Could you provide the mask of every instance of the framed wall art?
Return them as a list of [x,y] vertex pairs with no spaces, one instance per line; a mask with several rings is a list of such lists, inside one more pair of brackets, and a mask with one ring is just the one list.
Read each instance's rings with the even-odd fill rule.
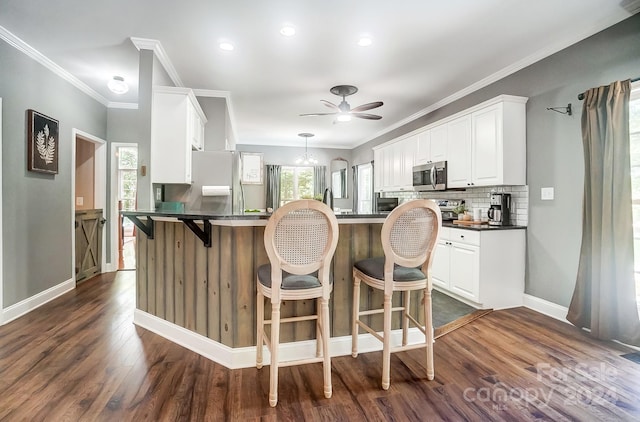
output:
[[263,153],[249,153],[243,152],[241,155],[241,183],[246,184],[263,184]]
[[27,112],[27,133],[28,155],[28,170],[30,171],[54,174],[58,174],[59,125],[59,121],[33,110],[29,109]]

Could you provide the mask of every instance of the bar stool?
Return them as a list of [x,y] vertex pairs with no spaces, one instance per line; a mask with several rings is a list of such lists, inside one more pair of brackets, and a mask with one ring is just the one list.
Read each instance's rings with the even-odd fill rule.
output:
[[[334,212],[324,203],[314,200],[301,200],[290,202],[276,210],[270,218],[265,229],[264,238],[265,247],[270,263],[259,267],[257,274],[257,345],[256,367],[262,368],[263,343],[270,352],[270,385],[269,402],[272,407],[276,406],[278,398],[278,367],[322,361],[324,376],[324,394],[327,399],[332,395],[330,354],[329,350],[330,330],[328,301],[333,287],[330,275],[331,270],[330,265],[338,242],[338,224]],[[316,320],[316,357],[284,362],[279,361],[279,339],[281,323],[302,321]],[[304,300],[316,298],[316,314],[283,318],[279,317],[281,302],[285,300]],[[271,320],[264,320],[264,305],[265,297],[271,299]],[[271,324],[271,334],[269,339],[265,334],[264,326]]]
[[[358,357],[358,331],[360,326],[383,343],[382,388],[388,390],[390,383],[390,353],[420,347],[426,347],[426,358],[427,376],[430,381],[434,378],[433,347],[434,337],[433,333],[431,292],[432,288],[431,269],[433,255],[442,221],[439,207],[432,200],[413,200],[398,206],[386,217],[381,233],[384,256],[357,261],[354,265],[353,273],[354,285],[352,329],[352,357]],[[367,310],[360,310],[360,281],[371,287],[384,291],[384,300],[383,309]],[[409,313],[410,305],[410,294],[411,290],[424,290],[424,327]],[[402,345],[393,347],[390,344],[392,312],[402,311]],[[381,336],[361,320],[361,316],[383,313],[383,335]],[[407,345],[407,337],[409,322],[417,326],[425,334],[425,343]],[[403,292],[403,307],[392,308],[392,294],[397,291]]]

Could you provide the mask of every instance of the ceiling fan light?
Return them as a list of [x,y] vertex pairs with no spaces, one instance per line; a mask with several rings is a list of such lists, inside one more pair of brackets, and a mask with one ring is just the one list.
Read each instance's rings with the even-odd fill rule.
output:
[[114,76],[108,83],[108,87],[113,93],[118,94],[123,94],[127,92],[128,92],[129,88],[127,83],[125,82],[123,77],[119,76]]
[[347,122],[351,121],[351,115],[348,113],[341,113],[337,115],[337,121],[342,122]]

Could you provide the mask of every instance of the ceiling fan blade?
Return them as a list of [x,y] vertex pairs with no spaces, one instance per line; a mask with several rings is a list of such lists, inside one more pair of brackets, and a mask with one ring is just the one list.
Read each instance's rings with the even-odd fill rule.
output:
[[352,116],[355,117],[364,119],[375,120],[379,120],[383,117],[382,116],[366,113],[352,113]]
[[339,110],[339,107],[335,104],[325,100],[319,100],[327,107],[328,107],[332,109]]
[[383,105],[383,101],[376,101],[378,102],[373,102],[361,105],[354,108],[350,111],[357,112],[364,111],[373,109],[379,107]]
[[330,112],[326,113],[311,113],[301,114],[298,116],[317,116],[332,115],[339,114],[336,112]]

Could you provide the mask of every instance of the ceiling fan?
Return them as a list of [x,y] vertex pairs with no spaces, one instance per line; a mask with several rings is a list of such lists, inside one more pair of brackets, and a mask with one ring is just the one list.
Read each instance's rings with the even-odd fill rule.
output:
[[300,114],[300,116],[312,116],[337,115],[337,121],[342,122],[351,120],[351,117],[373,120],[378,120],[382,118],[382,116],[368,113],[361,113],[364,111],[370,110],[384,105],[382,101],[378,101],[364,104],[351,109],[350,105],[345,100],[346,96],[354,94],[358,91],[357,87],[350,85],[339,85],[331,88],[330,92],[343,98],[339,105],[333,103],[325,100],[319,100],[326,106],[334,110],[335,111],[324,113],[312,113]]

